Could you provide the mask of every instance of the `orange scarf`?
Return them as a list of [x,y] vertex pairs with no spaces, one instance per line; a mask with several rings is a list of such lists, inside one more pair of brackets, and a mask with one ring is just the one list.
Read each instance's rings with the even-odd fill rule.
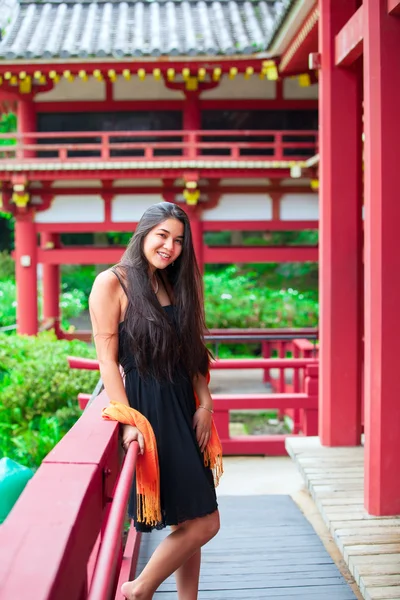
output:
[[[161,522],[160,489],[159,467],[156,440],[152,427],[148,420],[138,411],[118,402],[111,401],[109,406],[102,410],[102,418],[112,420],[137,427],[143,435],[145,443],[145,450],[143,455],[138,455],[136,471],[137,489],[137,521],[152,526]],[[214,422],[212,420],[212,427],[211,436],[203,455],[205,466],[209,466],[213,472],[215,486],[217,486],[223,472],[222,453],[222,448]],[[200,406],[199,401],[195,394],[196,407]]]

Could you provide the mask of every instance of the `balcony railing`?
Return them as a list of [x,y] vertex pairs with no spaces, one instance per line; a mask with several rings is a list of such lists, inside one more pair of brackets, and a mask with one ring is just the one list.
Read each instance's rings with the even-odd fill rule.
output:
[[192,160],[245,161],[251,160],[282,161],[286,162],[307,160],[318,152],[318,131],[273,131],[269,130],[245,131],[230,130],[226,131],[203,130],[201,131],[123,131],[101,132],[40,132],[17,134],[0,134],[0,163],[6,161],[25,162],[30,160],[56,163],[106,161],[120,161],[121,157],[144,163],[148,161],[157,162],[168,158]]

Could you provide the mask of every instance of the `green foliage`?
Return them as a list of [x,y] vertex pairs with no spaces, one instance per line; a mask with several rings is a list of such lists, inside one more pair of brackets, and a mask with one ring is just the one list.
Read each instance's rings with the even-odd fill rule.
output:
[[78,290],[83,293],[84,299],[82,300],[84,308],[87,308],[88,304],[88,298],[95,278],[97,274],[96,267],[92,265],[79,266],[75,265],[61,265],[61,287],[64,292],[73,292],[74,290]]
[[[16,309],[17,305],[16,298],[16,285],[14,280],[0,280],[0,327],[11,325],[16,323]],[[85,293],[75,288],[74,290],[62,293],[60,297],[60,304],[63,326],[68,327],[69,325],[68,320],[75,317],[79,316],[87,306],[87,299]],[[39,294],[39,313],[41,312],[42,298]]]
[[[15,132],[17,129],[17,119],[15,113],[2,113],[0,120],[0,134],[2,133],[6,134]],[[0,145],[6,145],[15,144],[15,139],[11,140],[1,139],[0,137]]]
[[248,328],[297,327],[316,326],[318,321],[318,306],[314,293],[300,292],[294,288],[282,289],[271,289],[263,285],[254,277],[250,274],[238,274],[238,267],[232,266],[219,273],[205,275],[205,308],[208,328],[226,328],[231,327]]
[[16,287],[14,281],[0,281],[0,327],[4,327],[16,324]]
[[15,219],[11,214],[0,211],[0,251],[6,251],[10,252],[14,247],[14,225]]
[[71,291],[63,292],[60,297],[60,306],[62,318],[66,320],[79,316],[85,309],[87,305],[87,298],[84,292],[78,289],[75,289]]
[[4,251],[0,251],[0,281],[11,281],[15,282],[15,262],[11,256],[7,251],[3,250]]
[[78,392],[93,390],[98,379],[98,372],[70,370],[67,361],[67,355],[77,355],[85,357],[93,357],[95,353],[93,348],[82,342],[57,340],[53,332],[46,332],[34,337],[0,335],[0,457],[7,456],[29,467],[38,466],[44,457],[69,429],[80,415],[77,399]]

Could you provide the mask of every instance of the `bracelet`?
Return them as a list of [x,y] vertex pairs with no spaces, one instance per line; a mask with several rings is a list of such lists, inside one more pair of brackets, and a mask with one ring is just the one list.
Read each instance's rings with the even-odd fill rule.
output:
[[214,413],[214,410],[202,405],[199,405],[198,408],[202,408],[206,410],[212,414]]

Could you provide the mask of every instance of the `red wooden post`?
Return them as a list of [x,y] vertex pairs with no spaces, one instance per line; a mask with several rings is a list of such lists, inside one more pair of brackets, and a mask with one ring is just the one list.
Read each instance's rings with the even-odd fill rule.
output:
[[101,136],[101,158],[104,160],[108,160],[110,157],[110,134],[108,133],[103,133]]
[[[318,365],[311,365],[306,367],[305,386],[305,392],[309,398],[318,399],[318,372],[319,368]],[[305,408],[302,423],[303,433],[307,436],[314,436],[318,435],[318,409]]]
[[320,385],[320,414],[319,433],[323,444],[330,446],[350,446],[360,444],[361,430],[361,331],[362,265],[361,150],[361,105],[359,72],[335,67],[335,36],[357,8],[357,0],[320,0],[319,38],[321,58],[320,95],[319,99],[320,129],[321,180],[319,261],[320,267],[320,295],[321,305],[320,320],[321,360]]
[[17,214],[15,222],[15,254],[17,297],[17,330],[19,334],[32,335],[36,335],[38,331],[37,280],[37,253],[36,230],[32,212],[28,210],[27,213]]
[[193,242],[195,252],[198,265],[201,273],[203,273],[204,267],[204,258],[203,229],[203,225],[201,219],[201,212],[198,206],[186,206],[185,211],[189,217]]
[[[186,99],[183,112],[183,127],[186,132],[194,132],[199,130],[201,126],[201,116],[198,91],[188,92],[187,90],[186,95]],[[197,148],[193,143],[194,141],[193,136],[185,135],[185,142],[193,142],[189,147],[184,150],[184,155],[192,159],[197,157]]]
[[282,160],[283,158],[283,137],[282,133],[276,131],[275,136],[275,146],[274,159],[277,160]]
[[[265,358],[270,358],[271,356],[271,345],[270,341],[266,340],[265,339],[262,343],[262,357]],[[265,384],[270,383],[271,380],[270,371],[269,369],[264,369],[263,372],[263,383]]]
[[365,504],[369,513],[377,515],[391,515],[400,513],[400,480],[397,476],[400,451],[400,422],[398,341],[400,337],[400,322],[398,314],[398,297],[400,289],[400,257],[397,226],[400,220],[400,205],[398,201],[398,142],[400,138],[400,122],[398,115],[400,96],[400,73],[397,59],[400,54],[400,24],[398,19],[388,14],[386,0],[364,0],[364,83],[365,135],[365,274],[366,281],[365,340]]
[[214,410],[214,422],[218,432],[218,434],[221,440],[225,440],[229,439],[229,410],[225,409],[221,410],[216,407]]
[[[18,132],[21,136],[20,141],[21,145],[33,144],[37,142],[32,136],[24,135],[37,131],[35,103],[29,99],[27,100],[21,100],[18,102],[17,115],[17,120]],[[21,158],[31,158],[35,156],[36,152],[32,150],[22,150],[21,154]]]
[[[54,329],[57,336],[60,334],[60,308],[59,304],[60,286],[60,266],[52,264],[43,264],[43,317],[45,321],[50,319],[54,321]],[[59,235],[50,233],[44,232],[41,235],[41,248],[44,250],[59,247]]]
[[[300,414],[301,414],[299,409],[295,409],[293,412],[293,433],[298,434],[300,430],[301,426],[301,419]],[[300,393],[300,369],[293,369],[293,393]],[[297,344],[297,340],[293,340],[292,344],[293,352],[293,358],[300,358],[300,350]]]

